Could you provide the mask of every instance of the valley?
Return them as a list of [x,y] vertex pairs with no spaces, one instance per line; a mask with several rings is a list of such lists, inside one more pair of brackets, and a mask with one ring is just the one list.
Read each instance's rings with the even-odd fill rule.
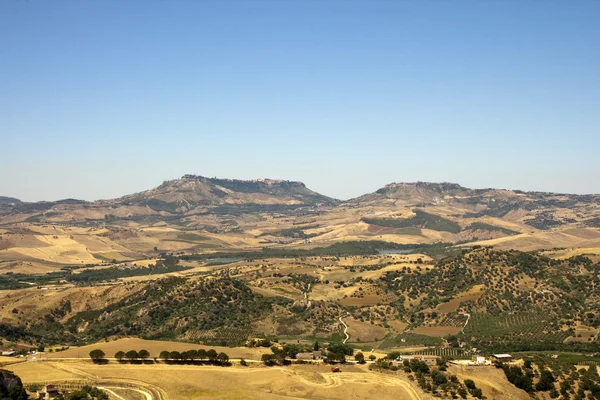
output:
[[[458,184],[410,183],[390,184],[376,192],[343,202],[317,193],[298,182],[267,180],[243,181],[187,175],[147,191],[111,200],[25,203],[13,198],[0,198],[0,336],[3,350],[22,356],[0,362],[21,377],[25,385],[58,384],[103,386],[112,398],[138,399],[233,398],[346,398],[353,392],[357,398],[452,398],[467,389],[466,398],[480,398],[477,390],[464,386],[464,380],[474,380],[486,398],[548,398],[549,390],[525,390],[508,381],[510,373],[492,365],[467,367],[463,363],[476,357],[509,352],[518,360],[537,360],[540,366],[530,368],[534,384],[553,355],[573,368],[595,367],[600,357],[600,196],[464,188]],[[197,365],[161,360],[161,352],[211,348],[229,355],[232,366]],[[433,357],[441,364],[424,374],[393,362],[415,354]],[[297,353],[308,351],[320,343],[326,362],[343,367],[340,375],[323,362],[298,364]],[[131,350],[149,350],[151,363],[117,363],[114,353]],[[89,351],[103,350],[107,363],[90,361]],[[594,396],[595,385],[589,384],[583,394]],[[364,353],[365,364],[353,356]],[[46,350],[34,356],[31,349]],[[198,376],[202,384],[189,383]]]

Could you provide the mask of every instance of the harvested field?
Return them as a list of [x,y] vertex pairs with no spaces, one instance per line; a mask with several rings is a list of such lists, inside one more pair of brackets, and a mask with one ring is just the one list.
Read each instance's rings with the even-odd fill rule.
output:
[[481,296],[485,289],[485,285],[477,285],[462,293],[458,296],[448,302],[439,304],[436,308],[439,312],[446,313],[453,312],[457,310],[461,302],[474,301],[478,300]]
[[475,367],[453,365],[448,368],[448,372],[457,376],[461,381],[465,379],[471,379],[475,382],[476,386],[482,389],[483,393],[487,398],[496,400],[526,400],[530,399],[529,395],[524,391],[517,388],[508,382],[503,371],[492,366],[473,366]]
[[88,363],[66,363],[56,366],[72,372],[59,371],[57,375],[55,367],[44,365],[39,373],[33,375],[33,369],[41,363],[29,363],[24,367],[14,367],[10,369],[22,376],[25,384],[29,381],[66,380],[84,376],[94,379],[113,379],[117,377],[123,381],[146,383],[155,385],[166,391],[170,400],[209,399],[266,399],[280,400],[292,398],[303,399],[323,398],[344,400],[349,399],[369,399],[374,397],[384,399],[432,399],[401,375],[388,375],[367,371],[366,368],[346,366],[341,374],[332,373],[328,365],[303,365],[267,368],[260,366],[242,367],[236,366],[227,368],[206,366],[164,365],[122,365],[118,364],[98,365]]
[[368,322],[362,322],[353,318],[345,318],[344,321],[348,326],[347,332],[350,336],[349,342],[355,343],[358,342],[367,342],[376,341],[384,338],[388,331],[386,328],[372,324]]
[[365,295],[362,297],[350,297],[344,298],[339,300],[340,304],[348,306],[371,306],[379,304],[384,302],[384,298],[379,295]]

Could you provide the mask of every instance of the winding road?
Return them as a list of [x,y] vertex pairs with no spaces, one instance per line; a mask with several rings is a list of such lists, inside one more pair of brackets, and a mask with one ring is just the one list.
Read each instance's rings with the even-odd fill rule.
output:
[[348,325],[343,321],[341,316],[340,315],[339,320],[344,326],[344,333],[346,336],[347,337],[343,340],[343,344],[345,344],[350,337],[351,336],[347,333],[348,327]]

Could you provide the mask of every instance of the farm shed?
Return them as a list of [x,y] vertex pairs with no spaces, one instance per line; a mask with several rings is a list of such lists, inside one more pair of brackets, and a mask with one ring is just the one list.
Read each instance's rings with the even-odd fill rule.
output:
[[513,357],[509,354],[495,354],[491,356],[492,360],[502,362],[509,362],[513,360]]
[[296,357],[299,360],[320,360],[322,359],[322,355],[321,351],[312,351],[314,352],[298,353]]
[[431,355],[416,355],[415,354],[414,359],[419,360],[424,362],[428,365],[436,365],[438,360],[440,357],[439,356]]

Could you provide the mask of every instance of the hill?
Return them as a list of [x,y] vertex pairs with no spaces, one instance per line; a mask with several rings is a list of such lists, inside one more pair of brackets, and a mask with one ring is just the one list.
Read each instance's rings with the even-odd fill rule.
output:
[[[439,183],[417,182],[415,183],[394,183],[387,185],[373,193],[349,200],[347,204],[358,205],[385,205],[394,204],[398,206],[427,208],[438,207],[445,207],[449,209],[454,209],[457,215],[463,218],[477,218],[486,217],[515,219],[520,217],[530,225],[538,229],[549,229],[554,226],[580,221],[586,226],[597,227],[598,219],[595,213],[585,218],[585,214],[589,213],[589,207],[597,207],[600,201],[600,195],[591,194],[585,195],[539,192],[526,192],[518,190],[492,189],[469,189],[454,183]],[[583,220],[559,215],[558,210],[570,210]]]
[[147,205],[154,209],[162,210],[159,205],[163,205],[171,212],[186,212],[199,206],[211,206],[227,204],[292,205],[335,205],[338,201],[310,190],[303,183],[285,180],[260,179],[252,180],[245,180],[210,178],[193,175],[186,175],[181,178],[165,182],[157,188],[116,199],[113,203],[128,205]]
[[455,183],[392,183],[370,194],[346,201],[339,201],[312,191],[300,182],[267,179],[238,180],[186,175],[181,178],[165,182],[156,188],[114,199],[89,202],[72,199],[50,202],[0,202],[0,269],[16,271],[55,268],[59,265],[86,264],[112,260],[123,261],[152,258],[162,252],[198,253],[220,251],[259,251],[264,248],[299,249],[329,246],[337,242],[383,241],[411,247],[439,243],[476,244],[504,249],[561,251],[564,257],[580,254],[600,255],[600,196],[515,191],[500,189],[470,189]]
[[21,200],[15,198],[9,197],[0,196],[0,204],[16,204],[21,203]]

